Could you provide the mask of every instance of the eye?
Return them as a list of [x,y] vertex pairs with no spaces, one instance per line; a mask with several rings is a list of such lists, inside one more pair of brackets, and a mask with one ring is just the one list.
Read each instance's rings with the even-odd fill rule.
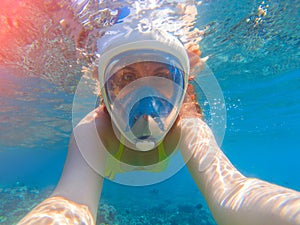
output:
[[137,78],[135,73],[129,72],[123,72],[123,75],[122,76],[123,80],[128,81],[133,81]]
[[169,71],[161,71],[156,73],[155,72],[154,76],[159,77],[161,77],[169,79],[170,78],[170,74]]

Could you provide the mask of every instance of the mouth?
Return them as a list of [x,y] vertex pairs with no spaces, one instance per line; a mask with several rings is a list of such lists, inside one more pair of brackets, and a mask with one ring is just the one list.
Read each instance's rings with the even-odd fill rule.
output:
[[139,140],[145,140],[149,138],[151,136],[149,135],[146,135],[138,137]]

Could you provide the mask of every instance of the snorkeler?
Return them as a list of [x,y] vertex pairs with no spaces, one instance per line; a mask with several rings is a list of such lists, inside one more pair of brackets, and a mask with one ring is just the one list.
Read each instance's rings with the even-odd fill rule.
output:
[[153,173],[160,172],[168,167],[170,157],[179,149],[193,178],[206,200],[216,222],[221,225],[292,225],[300,224],[300,193],[290,189],[285,188],[256,179],[245,177],[233,166],[220,149],[210,128],[203,120],[200,108],[194,95],[194,91],[189,82],[189,75],[194,68],[201,66],[201,60],[197,52],[185,48],[178,39],[167,33],[157,30],[146,33],[133,31],[127,36],[122,35],[111,37],[104,35],[99,51],[101,55],[98,69],[102,100],[101,105],[87,115],[74,129],[70,141],[68,154],[64,169],[59,183],[51,196],[40,204],[18,223],[21,224],[73,224],[80,223],[94,225],[104,177],[114,179],[118,174],[130,171],[148,171]]

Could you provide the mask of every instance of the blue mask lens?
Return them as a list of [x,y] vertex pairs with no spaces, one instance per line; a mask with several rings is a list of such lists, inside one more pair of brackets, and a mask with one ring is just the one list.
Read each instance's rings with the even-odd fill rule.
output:
[[129,117],[129,125],[130,129],[134,126],[137,121],[142,117],[147,117],[149,116],[153,118],[157,123],[159,127],[162,131],[166,131],[163,123],[161,119],[165,118],[169,115],[173,108],[172,104],[167,101],[167,100],[157,97],[153,96],[149,96],[149,97],[144,98],[139,101],[135,103],[130,112]]

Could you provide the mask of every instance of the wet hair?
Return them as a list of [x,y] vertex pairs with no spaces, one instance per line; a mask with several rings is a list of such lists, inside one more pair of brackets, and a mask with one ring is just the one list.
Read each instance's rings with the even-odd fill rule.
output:
[[189,83],[188,84],[186,95],[183,103],[181,107],[181,112],[180,110],[179,116],[182,118],[193,118],[198,117],[196,118],[201,118],[203,117],[202,110],[199,104],[197,99],[197,95],[195,94],[195,90],[193,85]]

